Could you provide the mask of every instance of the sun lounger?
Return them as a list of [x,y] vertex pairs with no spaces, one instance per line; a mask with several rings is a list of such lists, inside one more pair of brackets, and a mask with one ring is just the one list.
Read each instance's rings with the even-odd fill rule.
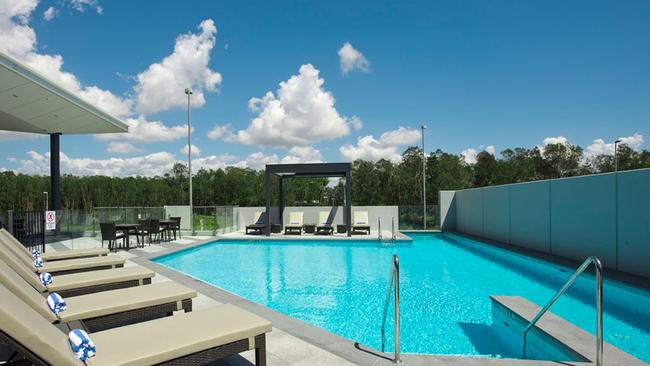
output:
[[3,245],[0,245],[0,259],[10,267],[32,286],[42,293],[55,291],[66,297],[98,292],[121,288],[137,286],[151,283],[151,279],[156,274],[152,271],[139,266],[124,267],[110,270],[104,270],[80,273],[76,273],[54,276],[54,282],[46,286],[42,284],[37,275],[30,266],[26,265]]
[[319,219],[318,224],[316,227],[316,234],[320,234],[329,235],[333,234],[334,228],[332,224],[334,215],[329,213],[331,211],[319,211]]
[[[70,250],[50,251],[41,253],[41,256],[44,261],[53,261],[70,259],[81,258],[108,256],[109,250],[105,248],[88,248],[86,249]],[[31,255],[28,249],[23,246],[14,236],[4,229],[0,229],[0,237],[4,237],[8,240],[18,245],[29,255]]]
[[193,290],[172,281],[167,281],[147,286],[129,288],[114,290],[74,297],[66,298],[67,310],[55,315],[46,304],[46,300],[42,294],[23,279],[5,263],[0,260],[0,283],[8,289],[53,324],[81,321],[85,329],[92,332],[144,321],[171,315],[175,311],[183,310],[187,312],[192,311],[192,299],[198,294]]
[[296,234],[301,235],[303,226],[303,212],[291,212],[289,218],[289,224],[285,225],[285,234]]
[[264,212],[259,211],[254,214],[255,223],[246,226],[245,232],[248,236],[250,230],[254,234],[262,234],[266,227],[266,213]]
[[255,364],[261,366],[266,366],[266,353],[265,334],[271,331],[271,323],[264,319],[230,304],[225,304],[206,309],[94,333],[90,336],[97,349],[96,355],[85,362],[80,361],[72,351],[67,336],[3,286],[0,284],[0,340],[24,357],[31,363],[39,365],[74,366],[90,365],[96,366],[153,365],[193,365],[204,364],[241,352],[255,349]]
[[45,261],[42,267],[36,268],[33,263],[34,259],[31,254],[20,242],[14,241],[16,239],[8,233],[0,233],[0,244],[12,252],[20,260],[28,266],[33,267],[35,272],[39,273],[46,272],[54,274],[62,274],[97,270],[118,268],[124,266],[125,261],[122,257],[115,255],[61,260],[49,262]]
[[365,233],[370,234],[370,227],[368,217],[368,211],[355,211],[353,216],[354,218],[352,226],[352,233],[357,233],[361,232]]

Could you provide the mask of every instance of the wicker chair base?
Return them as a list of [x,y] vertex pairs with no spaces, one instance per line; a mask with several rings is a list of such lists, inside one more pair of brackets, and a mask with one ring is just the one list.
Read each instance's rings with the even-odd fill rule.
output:
[[83,320],[82,323],[85,329],[89,332],[95,332],[136,323],[147,321],[172,315],[174,312],[182,309],[186,312],[192,312],[192,299],[183,299],[181,305],[181,309],[178,309],[178,303],[174,302],[152,306],[144,308],[93,318]]

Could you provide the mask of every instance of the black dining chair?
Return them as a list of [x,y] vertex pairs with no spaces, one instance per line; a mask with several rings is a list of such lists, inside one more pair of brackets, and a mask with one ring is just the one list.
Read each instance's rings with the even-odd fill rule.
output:
[[170,224],[169,230],[173,233],[174,239],[175,241],[176,239],[176,234],[178,231],[178,237],[180,240],[181,236],[180,228],[181,222],[181,217],[170,217],[169,220],[174,222],[171,226]]
[[[138,244],[144,247],[145,242],[145,238],[149,236],[149,234],[150,220],[142,219],[138,219],[138,224],[136,231],[136,236]],[[142,243],[140,243],[140,238],[142,238]],[[149,243],[150,245],[150,241],[149,239]]]
[[161,228],[159,219],[153,219],[149,220],[149,226],[148,231],[149,243],[153,242],[152,241],[152,236],[154,241],[160,243],[165,232],[164,228]]
[[113,246],[117,244],[116,243],[118,239],[122,239],[123,246],[126,246],[126,237],[124,233],[119,233],[118,235],[116,228],[115,223],[100,223],[100,229],[102,238],[101,242],[103,248],[104,241],[108,241],[108,246],[109,250],[113,250]]

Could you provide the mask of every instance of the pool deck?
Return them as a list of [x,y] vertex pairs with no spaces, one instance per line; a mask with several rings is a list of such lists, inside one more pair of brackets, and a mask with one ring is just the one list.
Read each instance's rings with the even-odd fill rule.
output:
[[[317,365],[395,365],[390,358],[394,355],[379,352],[332,333],[253,302],[194,278],[151,261],[153,258],[210,242],[219,239],[275,240],[282,238],[308,240],[328,239],[333,237],[308,235],[296,236],[274,235],[270,237],[232,233],[216,237],[206,237],[186,236],[179,240],[158,244],[148,245],[143,248],[117,252],[127,260],[127,265],[140,264],[156,272],[153,282],[172,280],[194,289],[199,293],[193,304],[196,310],[222,303],[230,303],[268,319],[273,325],[273,331],[267,335],[267,364],[272,366]],[[573,365],[595,365],[595,362],[563,362],[471,357],[403,354],[402,359],[404,365],[448,365],[469,366],[488,365],[519,366]],[[538,327],[554,337],[561,340],[588,359],[593,360],[595,338],[590,334],[550,313],[538,322]],[[606,342],[605,347],[605,364],[609,366],[640,365],[648,365]],[[512,307],[515,312],[525,318],[534,316],[535,306],[515,298],[497,298],[502,303]],[[237,366],[252,365],[254,358],[253,352],[249,351],[237,356],[233,356],[215,364]],[[377,240],[376,235],[334,236],[334,239],[369,240]],[[90,239],[85,241],[76,241],[74,248],[96,245],[96,241]],[[62,244],[51,249],[62,250],[72,245]],[[410,240],[406,235],[400,236],[400,240]],[[386,237],[390,238],[389,231]]]

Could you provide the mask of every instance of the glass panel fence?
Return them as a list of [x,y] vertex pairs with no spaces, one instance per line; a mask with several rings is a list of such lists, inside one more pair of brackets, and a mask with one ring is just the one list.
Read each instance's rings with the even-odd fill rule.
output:
[[[424,226],[423,217],[423,205],[418,206],[398,206],[399,222],[399,230],[423,230]],[[439,211],[437,205],[427,205],[426,209],[427,213],[426,229],[428,230],[439,229],[438,219]]]

